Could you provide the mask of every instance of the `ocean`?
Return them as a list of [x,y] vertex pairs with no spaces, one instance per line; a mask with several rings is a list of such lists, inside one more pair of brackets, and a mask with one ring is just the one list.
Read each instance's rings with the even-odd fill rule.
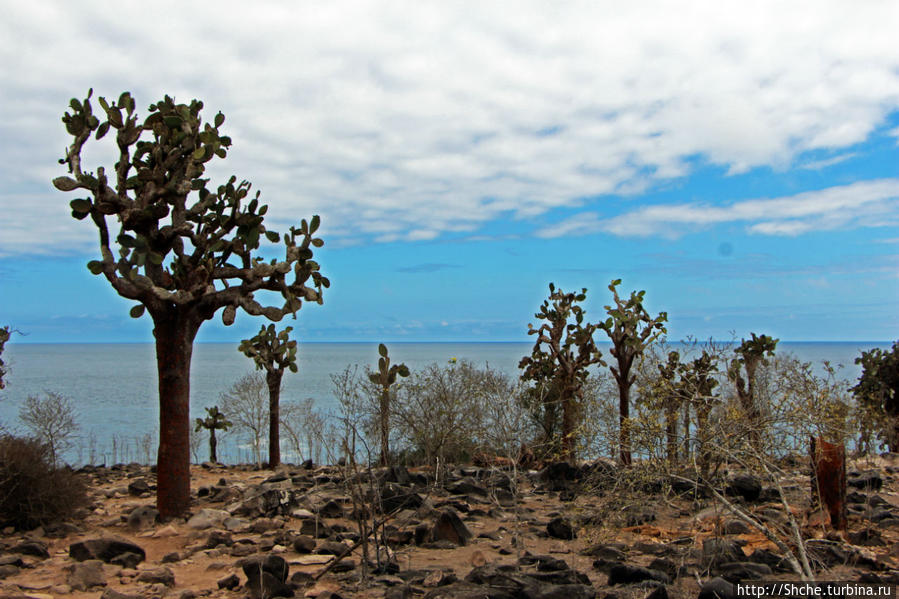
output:
[[[19,408],[28,396],[50,391],[68,397],[75,408],[79,429],[75,444],[63,455],[69,463],[155,462],[158,406],[154,344],[29,344],[13,342],[7,345],[3,358],[8,365],[7,388],[0,392],[0,425],[14,432],[25,432],[18,418]],[[358,365],[363,369],[377,364],[377,343],[300,343],[298,351],[299,373],[285,373],[281,402],[313,398],[317,408],[328,413],[335,405],[330,375],[342,371],[346,366]],[[445,364],[452,359],[468,360],[479,366],[486,365],[515,377],[519,360],[531,351],[530,343],[389,343],[390,356],[394,363],[404,362],[413,371],[432,363]],[[204,415],[204,407],[220,404],[220,396],[241,376],[253,370],[253,362],[237,351],[236,344],[209,343],[195,345],[191,373],[191,417]],[[874,347],[889,348],[890,343],[836,342],[780,342],[777,354],[793,354],[796,358],[819,366],[823,360],[843,365],[839,377],[855,381],[861,370],[853,362],[861,351]],[[220,458],[230,462],[248,460],[250,455],[245,441],[230,433],[222,442]],[[205,442],[199,449],[200,456],[206,456]],[[609,359],[608,346],[602,345],[604,356]]]

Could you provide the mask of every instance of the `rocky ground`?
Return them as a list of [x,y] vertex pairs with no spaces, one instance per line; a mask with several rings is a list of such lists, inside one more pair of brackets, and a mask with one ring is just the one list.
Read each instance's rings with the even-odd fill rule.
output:
[[[616,468],[600,463],[577,468],[555,463],[539,471],[511,472],[500,467],[461,467],[450,472],[442,485],[434,485],[427,472],[397,468],[348,477],[337,467],[285,467],[276,472],[205,464],[192,470],[195,499],[190,518],[161,523],[154,508],[154,474],[138,465],[83,469],[90,480],[91,508],[82,520],[28,531],[5,529],[0,537],[0,596],[40,598],[265,597],[478,599],[538,599],[710,597],[711,590],[732,597],[734,581],[797,579],[777,545],[723,508],[713,497],[699,496],[681,483],[652,475],[624,486]],[[780,481],[790,509],[808,541],[810,558],[820,580],[899,582],[899,455],[890,454],[850,465],[849,533],[828,532],[816,513],[808,514],[808,469],[798,460]],[[733,472],[721,483],[728,499],[774,531],[786,531],[787,513],[778,493],[750,475]],[[359,538],[359,521],[386,520],[379,528],[380,549],[369,545],[369,565],[363,569],[361,546],[334,564],[336,554],[345,553]]]

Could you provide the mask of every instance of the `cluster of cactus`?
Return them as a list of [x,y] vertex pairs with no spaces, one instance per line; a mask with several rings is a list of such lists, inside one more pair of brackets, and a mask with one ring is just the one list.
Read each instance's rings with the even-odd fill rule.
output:
[[[321,222],[317,215],[282,234],[267,228],[263,221],[269,207],[260,203],[258,190],[251,198],[251,183],[233,178],[215,187],[203,176],[211,159],[225,158],[233,140],[221,132],[226,118],[220,112],[208,123],[201,118],[203,102],[178,103],[168,96],[149,106],[149,113],[143,120],[137,115],[135,99],[126,91],[113,102],[98,98],[99,110],[94,112],[91,89],[83,100],[72,99],[62,120],[72,140],[60,162],[68,166],[68,174],[52,180],[58,190],[86,194],[69,203],[73,218],[90,220],[99,230],[100,258],[87,263],[91,273],[104,276],[120,296],[137,302],[129,314],[137,319],[147,312],[153,320],[159,373],[160,427],[157,505],[163,517],[178,516],[189,508],[189,372],[192,343],[202,323],[213,318],[221,308],[224,325],[233,325],[238,309],[275,321],[298,311],[304,301],[322,304],[322,291],[331,284],[313,258],[313,249],[324,245],[316,234]],[[110,172],[101,166],[90,172],[82,167],[82,150],[89,141],[99,142],[113,136],[118,159]],[[255,255],[263,239],[284,247],[284,258],[267,261]],[[282,296],[279,305],[262,305],[256,298],[256,291],[273,292]]]
[[[741,344],[733,350],[737,356],[729,364],[727,374],[729,379],[734,382],[738,398],[748,422],[757,422],[761,415],[761,409],[755,396],[754,389],[757,368],[768,357],[772,357],[777,344],[779,340],[763,334],[759,336],[751,332],[751,339],[741,339]],[[757,429],[753,428],[749,431],[750,439],[755,447],[759,447],[760,437]]]
[[880,424],[879,435],[893,453],[899,451],[899,341],[895,341],[889,351],[877,348],[863,352],[854,362],[862,367],[862,373],[852,391],[858,401]]
[[368,373],[369,380],[378,387],[379,395],[379,404],[378,408],[380,447],[380,464],[386,466],[390,465],[390,455],[389,442],[391,402],[391,388],[399,377],[408,377],[410,372],[407,366],[403,363],[391,365],[387,347],[382,342],[378,347],[379,356],[378,371]]
[[[550,282],[549,287],[550,294],[534,317],[544,322],[536,329],[532,324],[528,324],[528,334],[537,336],[531,355],[520,360],[519,368],[523,370],[522,380],[531,381],[544,390],[541,397],[544,418],[550,418],[557,411],[554,406],[559,405],[562,413],[561,436],[561,458],[572,460],[575,453],[578,404],[582,396],[582,391],[590,365],[604,365],[601,352],[592,338],[599,325],[585,322],[585,310],[578,304],[586,299],[586,288],[579,293],[566,293]],[[553,430],[549,423],[544,423],[544,430]]]

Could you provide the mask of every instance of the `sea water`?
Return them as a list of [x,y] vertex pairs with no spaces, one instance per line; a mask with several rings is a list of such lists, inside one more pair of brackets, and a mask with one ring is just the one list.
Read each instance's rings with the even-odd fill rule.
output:
[[[64,454],[71,463],[109,463],[125,461],[154,462],[158,427],[158,397],[154,344],[31,344],[11,342],[2,356],[8,365],[7,388],[0,392],[0,425],[14,432],[25,432],[18,418],[19,408],[28,396],[50,391],[68,397],[75,409],[79,430],[74,446]],[[377,343],[300,343],[298,351],[298,373],[285,373],[281,403],[312,398],[318,411],[332,413],[337,405],[330,376],[356,364],[362,369],[374,367],[378,360]],[[517,378],[519,360],[530,353],[530,343],[390,343],[391,361],[405,364],[413,371],[433,363],[446,364],[452,360],[468,360],[479,366],[486,365]],[[236,344],[195,344],[191,369],[191,416],[204,417],[204,408],[221,403],[221,395],[240,377],[253,370],[253,362],[237,351]],[[781,342],[777,348],[778,355],[790,354],[819,368],[823,360],[843,367],[837,376],[854,382],[861,370],[853,361],[862,351],[875,347],[889,349],[890,343],[828,342]],[[248,461],[250,456],[245,439],[225,439],[220,457],[228,461]],[[609,358],[608,346],[601,345],[604,355]],[[198,452],[205,455],[205,443]]]

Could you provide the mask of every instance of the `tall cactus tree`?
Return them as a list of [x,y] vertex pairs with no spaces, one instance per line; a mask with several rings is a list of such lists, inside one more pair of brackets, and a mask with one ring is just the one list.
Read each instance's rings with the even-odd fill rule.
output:
[[[268,207],[259,202],[259,192],[250,200],[251,183],[231,177],[226,183],[210,187],[205,165],[215,158],[225,158],[232,142],[221,130],[225,117],[220,112],[208,123],[201,118],[202,101],[180,104],[168,96],[149,106],[149,115],[141,119],[135,110],[136,102],[126,91],[114,103],[98,98],[99,112],[94,114],[90,90],[83,102],[73,98],[62,120],[73,140],[60,163],[68,166],[69,175],[52,180],[56,189],[87,195],[69,202],[73,218],[91,220],[99,233],[100,259],[88,262],[90,272],[104,277],[120,296],[137,302],[129,314],[137,319],[147,312],[152,320],[156,346],[160,409],[157,506],[163,518],[184,514],[190,502],[189,379],[193,341],[201,325],[221,309],[224,325],[233,324],[238,309],[276,321],[299,310],[303,300],[322,303],[322,288],[330,286],[313,258],[313,247],[321,247],[324,241],[314,236],[320,224],[317,215],[282,235],[267,229],[263,222]],[[116,161],[110,172],[102,166],[88,172],[82,165],[82,148],[114,131]],[[257,255],[262,238],[283,248],[284,259],[265,261]],[[259,291],[276,292],[284,301],[279,305],[262,305],[254,296]]]
[[610,367],[619,389],[619,418],[620,430],[619,435],[620,457],[622,464],[629,466],[632,462],[629,424],[630,390],[637,377],[630,372],[634,361],[653,341],[666,332],[664,324],[667,320],[667,312],[661,312],[652,318],[643,305],[645,291],[632,292],[629,298],[624,300],[618,296],[617,287],[622,281],[617,279],[611,282],[608,288],[613,294],[615,306],[607,305],[605,308],[609,317],[597,326],[606,332],[612,342],[611,355],[616,359],[616,366]]
[[379,356],[378,371],[369,373],[369,380],[379,388],[379,404],[378,408],[380,443],[380,454],[379,461],[382,466],[390,466],[389,441],[392,385],[396,382],[397,376],[408,377],[410,373],[408,367],[403,363],[391,365],[387,347],[382,342],[378,347]]
[[593,338],[597,325],[585,322],[585,311],[577,303],[585,301],[587,289],[582,289],[580,293],[566,293],[549,283],[550,294],[534,317],[545,322],[535,329],[532,324],[528,324],[528,334],[537,336],[531,355],[521,359],[519,368],[525,370],[520,378],[553,388],[557,393],[562,409],[562,458],[569,461],[575,458],[577,411],[583,392],[583,387],[588,375],[588,367],[595,364],[605,365]]
[[280,332],[276,331],[274,324],[263,325],[258,333],[253,338],[240,341],[239,350],[254,361],[256,368],[266,372],[266,380],[269,396],[269,453],[268,466],[273,469],[280,465],[280,394],[283,375],[286,369],[296,374],[298,370],[296,362],[297,342],[289,338],[293,327],[287,327]]
[[217,447],[216,430],[227,430],[232,426],[232,422],[230,422],[222,412],[220,412],[218,406],[206,407],[207,415],[205,419],[200,418],[196,418],[196,425],[195,429],[198,433],[202,429],[208,430],[210,435],[209,441],[210,455],[210,463],[217,463]]
[[754,448],[761,449],[761,436],[759,428],[762,412],[760,404],[755,392],[756,373],[759,365],[765,362],[765,357],[772,357],[777,344],[779,340],[763,334],[759,336],[752,332],[750,340],[742,339],[740,345],[734,351],[737,357],[732,360],[728,368],[728,376],[734,383],[739,401],[749,427],[749,438]]

